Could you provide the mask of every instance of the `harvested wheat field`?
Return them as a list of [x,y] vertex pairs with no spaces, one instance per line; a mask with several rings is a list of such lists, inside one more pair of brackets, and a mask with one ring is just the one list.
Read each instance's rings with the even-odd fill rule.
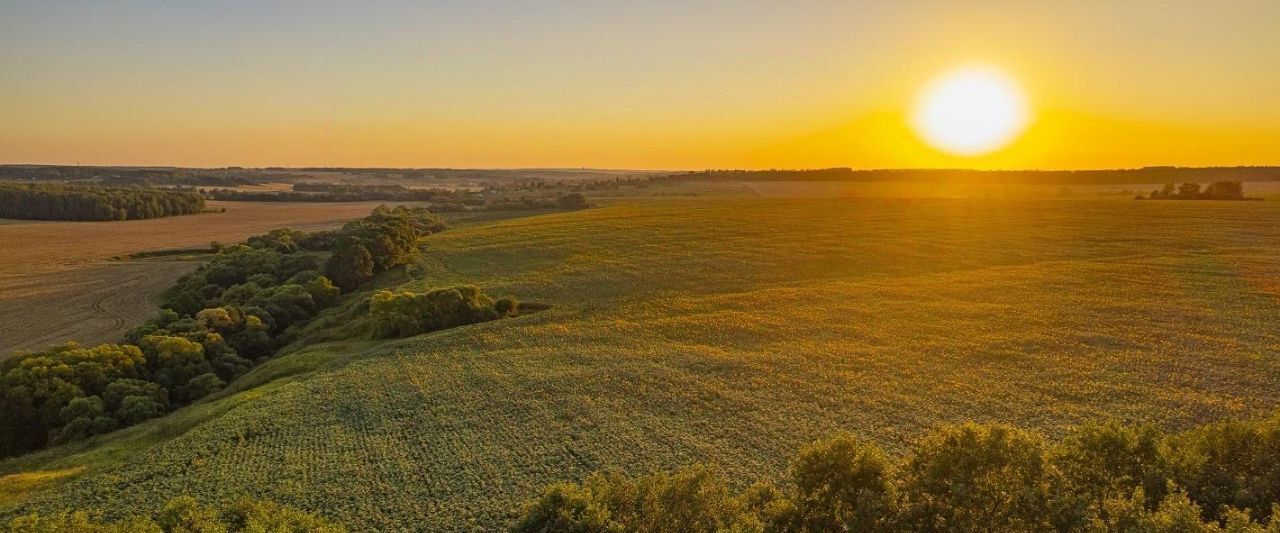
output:
[[379,202],[325,203],[210,202],[206,214],[119,222],[60,222],[3,220],[0,227],[0,317],[0,358],[21,349],[31,349],[72,340],[87,344],[113,340],[154,313],[152,298],[184,273],[195,268],[196,261],[133,261],[115,260],[135,253],[206,247],[213,241],[232,243],[280,227],[314,230],[336,227],[348,220],[367,215]]

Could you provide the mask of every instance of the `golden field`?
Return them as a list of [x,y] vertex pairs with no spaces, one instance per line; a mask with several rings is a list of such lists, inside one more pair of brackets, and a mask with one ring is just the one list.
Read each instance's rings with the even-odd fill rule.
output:
[[211,502],[251,494],[321,513],[355,528],[393,528],[416,524],[451,530],[489,530],[509,524],[517,505],[552,481],[574,480],[605,467],[640,473],[702,461],[719,464],[735,480],[779,474],[800,444],[845,429],[895,450],[937,424],[966,420],[1005,421],[1058,436],[1082,421],[1111,417],[1177,428],[1219,419],[1261,416],[1280,404],[1280,282],[1280,205],[1273,202],[1138,202],[1114,198],[1019,200],[883,199],[696,199],[626,200],[594,209],[468,224],[427,238],[426,275],[409,289],[474,282],[487,293],[552,304],[548,311],[395,341],[338,343],[304,348],[265,364],[215,398],[122,431],[0,463],[0,476],[42,480],[2,495],[0,513],[82,507],[148,512],[171,495],[189,493]]

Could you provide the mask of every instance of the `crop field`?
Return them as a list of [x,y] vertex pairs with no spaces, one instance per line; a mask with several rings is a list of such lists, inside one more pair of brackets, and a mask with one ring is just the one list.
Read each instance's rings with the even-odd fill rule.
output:
[[0,513],[96,506],[110,513],[153,510],[172,495],[188,493],[213,502],[251,494],[324,514],[358,530],[408,528],[491,530],[509,524],[518,505],[550,482],[575,480],[604,467],[637,473],[700,462],[716,463],[736,480],[778,475],[800,445],[838,430],[849,430],[894,450],[938,424],[968,420],[1009,422],[1057,436],[1084,420],[1111,417],[1178,428],[1219,419],[1261,416],[1280,403],[1280,202],[1140,202],[1119,198],[1004,200],[892,199],[686,199],[622,201],[590,210],[477,222],[432,236],[425,256],[429,274],[406,289],[474,282],[489,294],[551,304],[549,311],[396,341],[318,345],[272,360],[214,399],[116,433],[0,463],[0,482],[16,488],[0,493]]
[[379,202],[272,205],[260,203],[210,201],[207,208],[217,212],[160,219],[113,222],[59,222],[0,220],[0,347],[0,358],[20,349],[35,349],[70,340],[92,343],[116,340],[128,329],[141,323],[154,312],[153,297],[198,263],[173,261],[109,261],[141,252],[207,247],[212,240],[230,244],[281,226],[312,230],[336,227],[345,221],[367,215]]
[[[898,181],[888,182],[866,181],[727,181],[716,183],[724,190],[735,188],[742,193],[753,196],[790,198],[917,198],[982,199],[1034,199],[1120,197],[1130,199],[1139,194],[1146,195],[1163,187],[1164,183],[1140,183],[1097,185],[1038,185],[952,182],[947,183]],[[1246,196],[1271,199],[1280,198],[1280,182],[1258,181],[1245,184]]]

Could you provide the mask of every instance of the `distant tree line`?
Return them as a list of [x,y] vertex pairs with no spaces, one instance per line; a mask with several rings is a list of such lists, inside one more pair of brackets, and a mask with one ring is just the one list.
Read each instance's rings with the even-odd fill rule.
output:
[[[19,354],[0,362],[0,428],[0,457],[14,455],[51,445],[78,440],[158,416],[218,391],[292,340],[301,327],[323,310],[338,303],[341,292],[356,290],[376,274],[410,262],[420,237],[445,229],[438,217],[421,208],[382,207],[366,218],[350,222],[339,230],[313,233],[282,229],[248,239],[244,244],[223,248],[206,264],[182,278],[163,295],[163,310],[148,322],[128,332],[123,343],[84,347],[71,343],[40,352]],[[319,259],[323,251],[332,251],[323,265]]]
[[611,472],[593,474],[581,483],[556,483],[525,505],[513,530],[519,532],[617,531],[622,532],[675,531],[807,532],[974,531],[1028,532],[1045,531],[1177,533],[1192,532],[1262,533],[1280,531],[1280,417],[1262,421],[1217,423],[1170,435],[1148,426],[1131,427],[1113,423],[1085,425],[1060,442],[1050,443],[1033,433],[1007,426],[967,424],[940,429],[916,441],[900,459],[893,459],[878,447],[846,433],[805,446],[792,461],[788,476],[780,481],[762,480],[748,486],[741,480],[729,480],[712,466],[693,466],[676,471],[633,477]]
[[[343,183],[309,182],[300,182],[292,185],[292,191],[299,192],[340,193],[374,193],[378,192],[391,193],[401,193],[406,191],[413,190],[398,184],[365,184]],[[443,188],[438,191],[445,191]],[[433,191],[437,189],[429,189]]]
[[669,185],[677,181],[666,175],[642,175],[629,177],[617,176],[607,178],[585,179],[551,179],[537,178],[517,179],[506,181],[490,181],[485,184],[485,193],[533,192],[565,190],[573,192],[590,191],[614,191],[629,187],[643,189],[656,184]]
[[133,514],[119,520],[105,520],[99,512],[83,510],[48,514],[30,513],[13,518],[6,524],[0,524],[0,531],[11,533],[48,533],[52,532],[79,533],[288,533],[296,532],[339,533],[347,530],[316,515],[271,502],[246,498],[242,498],[228,505],[218,507],[203,505],[190,496],[179,496],[169,500],[156,514],[149,516]]
[[495,200],[484,204],[484,210],[496,211],[507,210],[575,210],[584,209],[590,206],[583,194],[574,192],[555,197],[524,197],[516,199]]
[[859,182],[923,182],[1011,184],[1030,185],[1113,185],[1191,181],[1231,180],[1236,181],[1280,181],[1280,167],[1211,167],[1195,168],[1160,166],[1134,169],[1088,170],[985,170],[953,169],[892,169],[858,170],[842,168],[803,170],[710,170],[670,174],[664,179],[682,181],[836,181]]
[[214,189],[203,192],[211,200],[274,202],[344,202],[367,201],[409,201],[432,202],[428,209],[434,212],[531,210],[574,210],[589,207],[585,197],[580,192],[572,192],[558,196],[522,197],[485,197],[497,189],[490,188],[483,192],[475,191],[440,189],[412,189],[397,185],[360,185],[342,184],[301,183],[293,185],[293,191],[244,191],[228,189]]
[[1134,199],[1163,200],[1244,200],[1257,198],[1245,198],[1243,184],[1238,181],[1219,181],[1202,188],[1199,183],[1188,182],[1176,187],[1171,183],[1165,184],[1162,189],[1152,191],[1148,197],[1138,196]]
[[[718,169],[672,173],[617,173],[610,178],[598,178],[603,172],[578,169],[549,169],[535,170],[358,168],[323,167],[246,169],[238,167],[210,169],[152,167],[147,168],[31,165],[0,165],[0,181],[81,181],[106,184],[175,185],[225,187],[307,179],[311,172],[337,173],[362,179],[422,181],[429,180],[467,180],[491,184],[495,189],[512,190],[562,189],[581,190],[609,189],[624,183],[639,186],[684,181],[729,180],[740,181],[836,181],[957,182],[1033,185],[1113,185],[1179,182],[1207,182],[1217,180],[1246,181],[1280,181],[1280,166],[1199,167],[1154,166],[1130,169],[1084,170],[1047,170],[885,169],[854,170],[849,168],[744,170]],[[374,199],[388,201],[399,199]]]
[[23,181],[97,184],[107,186],[138,186],[143,187],[160,185],[167,186],[183,185],[188,186],[214,186],[227,187],[256,184],[273,179],[279,180],[290,176],[267,176],[231,167],[224,169],[189,169],[154,167],[142,168],[120,167],[20,165],[19,165],[0,165],[0,181]]
[[130,188],[113,188],[89,185],[32,184],[0,183],[0,218],[94,221],[142,219],[200,213],[204,208],[204,200],[199,194],[180,191]]
[[440,189],[412,189],[397,185],[346,185],[329,187],[328,184],[304,184],[300,183],[293,186],[293,191],[246,191],[230,189],[207,189],[204,194],[211,200],[270,202],[345,202],[368,201],[429,201],[442,197],[452,196],[451,191]]

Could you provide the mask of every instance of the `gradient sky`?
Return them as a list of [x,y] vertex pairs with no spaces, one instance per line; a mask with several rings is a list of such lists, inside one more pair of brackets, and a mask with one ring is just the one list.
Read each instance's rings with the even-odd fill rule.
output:
[[[1280,164],[1280,1],[895,1],[622,1],[296,2],[274,1],[0,1],[0,163],[293,166],[713,168],[828,167],[1107,168],[1165,164],[1198,165]],[[1021,83],[1035,110],[1034,122],[1022,139],[996,153],[966,159],[942,154],[914,138],[905,121],[919,88],[944,70],[973,63],[996,66]]]

